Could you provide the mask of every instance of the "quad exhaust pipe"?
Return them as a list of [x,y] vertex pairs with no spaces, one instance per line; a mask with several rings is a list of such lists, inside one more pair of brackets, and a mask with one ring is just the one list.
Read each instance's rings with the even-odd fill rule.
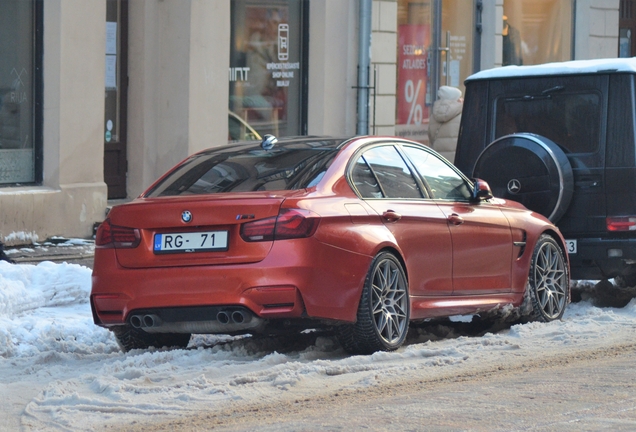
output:
[[[238,310],[223,310],[217,313],[216,318],[219,325],[226,326],[230,326],[241,325],[249,323],[252,321],[252,315],[244,311]],[[147,331],[153,328],[162,327],[164,324],[160,317],[155,314],[145,314],[143,315],[139,314],[131,316],[130,321],[131,326],[137,329],[142,328]]]

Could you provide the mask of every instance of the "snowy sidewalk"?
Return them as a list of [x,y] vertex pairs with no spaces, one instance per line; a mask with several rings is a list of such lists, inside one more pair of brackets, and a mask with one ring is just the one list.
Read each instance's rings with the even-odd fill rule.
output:
[[41,243],[35,243],[31,245],[21,246],[5,246],[5,254],[18,264],[32,263],[33,264],[44,261],[77,263],[87,266],[92,267],[92,260],[94,256],[94,241],[91,239],[71,239],[59,237],[53,237]]

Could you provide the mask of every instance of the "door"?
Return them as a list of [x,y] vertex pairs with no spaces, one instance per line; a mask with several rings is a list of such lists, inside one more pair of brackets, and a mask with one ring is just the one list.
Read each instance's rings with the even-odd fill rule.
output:
[[420,188],[407,165],[393,145],[387,145],[370,148],[359,158],[352,173],[353,181],[362,197],[380,216],[402,250],[408,275],[410,296],[450,295],[452,291],[452,249],[450,235],[445,216],[433,201],[428,199],[428,194]]
[[511,275],[513,246],[511,233],[507,220],[499,208],[485,203],[453,203],[439,202],[438,205],[447,218],[451,234],[453,249],[453,295],[468,295],[511,292]]
[[106,41],[105,108],[104,137],[104,180],[108,187],[108,199],[126,198],[127,194],[126,187],[127,163],[126,143],[127,97],[127,48],[128,4],[127,0],[107,0],[106,23]]
[[[629,95],[630,84],[620,86],[621,75],[611,75],[616,79],[611,86],[608,74],[555,75],[551,77],[493,80],[489,86],[490,112],[493,117],[493,131],[488,135],[491,141],[513,133],[532,133],[553,141],[570,162],[558,168],[561,176],[559,182],[563,184],[566,170],[572,169],[574,188],[569,206],[563,209],[565,213],[561,219],[555,221],[566,238],[605,234],[607,211],[605,199],[608,189],[617,185],[615,190],[625,190],[623,183],[606,181],[605,174],[606,144],[609,135],[617,137],[613,142],[620,143],[627,142],[622,134],[623,126],[631,121],[621,116],[630,111],[629,102],[623,95]],[[619,145],[616,149],[607,147],[607,155],[616,161],[615,167],[624,166],[629,157],[622,153]],[[613,127],[608,127],[608,110],[610,106],[618,107],[615,112],[622,114],[614,120]],[[540,211],[539,208],[521,200],[532,211]],[[529,165],[529,160],[516,161],[520,164]],[[621,192],[626,196],[634,195],[630,192]],[[536,152],[537,159],[545,157]],[[610,90],[614,96],[608,101]]]
[[498,207],[484,202],[471,202],[471,188],[468,182],[449,165],[438,157],[425,150],[411,146],[403,146],[403,150],[426,183],[432,197],[443,214],[452,239],[452,265],[453,295],[467,295],[509,292],[511,288],[511,276],[513,244],[508,221]]

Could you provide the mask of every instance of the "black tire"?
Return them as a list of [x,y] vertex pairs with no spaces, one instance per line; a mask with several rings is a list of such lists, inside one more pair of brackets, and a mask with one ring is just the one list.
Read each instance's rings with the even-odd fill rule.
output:
[[189,342],[191,334],[167,333],[148,333],[140,329],[137,329],[129,325],[123,325],[110,328],[116,338],[118,344],[123,352],[127,352],[134,349],[147,349],[151,347],[161,348],[166,347],[186,348]]
[[486,147],[477,159],[473,171],[473,177],[485,180],[490,186],[494,196],[520,202],[528,208],[548,218],[551,222],[556,223],[566,213],[571,201],[574,188],[573,172],[568,158],[558,145],[543,136],[527,133],[516,133],[499,138]]
[[534,249],[530,267],[526,293],[532,307],[527,317],[531,320],[545,322],[561,319],[569,301],[570,283],[567,264],[563,250],[553,237],[544,234],[539,239]]
[[372,262],[364,284],[358,310],[356,323],[338,327],[338,338],[341,344],[346,351],[353,354],[370,354],[377,351],[390,351],[398,349],[403,343],[408,332],[410,315],[410,304],[407,279],[401,264],[393,254],[384,252],[377,255]]
[[636,287],[636,266],[632,264],[622,273],[624,274],[619,275],[614,278],[615,283],[618,288],[629,288]]

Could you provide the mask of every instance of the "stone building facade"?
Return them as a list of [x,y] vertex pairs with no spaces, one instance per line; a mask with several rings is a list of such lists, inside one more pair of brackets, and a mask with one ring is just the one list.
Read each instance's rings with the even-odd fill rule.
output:
[[266,133],[284,135],[355,135],[357,118],[357,62],[359,49],[371,51],[369,133],[404,136],[426,142],[428,112],[440,84],[460,87],[470,73],[513,62],[517,64],[619,56],[619,41],[623,41],[621,0],[372,0],[372,46],[358,46],[359,2],[366,0],[95,0],[0,0],[0,240],[11,245],[43,240],[51,236],[90,237],[95,224],[103,220],[109,201],[134,198],[169,168],[193,152]]

